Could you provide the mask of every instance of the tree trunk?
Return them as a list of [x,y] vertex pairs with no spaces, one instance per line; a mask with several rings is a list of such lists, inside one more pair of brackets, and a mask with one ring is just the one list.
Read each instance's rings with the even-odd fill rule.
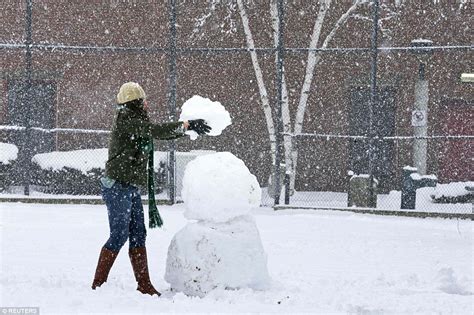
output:
[[[321,55],[314,52],[308,52],[308,58],[306,71],[295,120],[294,134],[296,135],[302,132],[304,116],[305,112],[315,69],[321,59]],[[331,4],[331,0],[327,0],[321,3],[320,11],[316,20],[311,38],[310,47],[312,49],[316,48],[320,35],[325,16]],[[358,6],[367,0],[356,0],[346,12],[340,17],[326,37],[321,47],[326,48],[338,29],[345,23],[349,17],[358,7]],[[293,143],[292,148],[291,157],[292,161],[291,166],[292,166],[290,182],[290,187],[294,188],[296,175],[298,152],[297,146]]]
[[[257,55],[254,49],[250,54],[259,90],[260,97],[262,108],[264,112],[268,130],[270,141],[271,148],[272,164],[275,164],[276,148],[276,144],[275,129],[272,116],[272,112],[268,96],[263,77],[263,73],[261,69],[259,64]],[[255,44],[254,42],[252,33],[250,29],[248,17],[242,0],[237,0],[237,2],[244,30],[247,46],[248,48],[253,49],[255,48]]]
[[[282,83],[282,111],[283,131],[285,134],[283,137],[283,143],[285,162],[285,172],[291,172],[293,168],[291,154],[292,150],[292,138],[290,134],[291,132],[291,121],[289,107],[289,103],[288,92],[287,88],[286,79],[283,70]],[[274,47],[277,47],[278,43],[278,31],[279,19],[277,7],[277,2],[274,0],[272,0],[270,4],[270,11],[272,19],[272,24],[274,43]],[[275,65],[278,62],[277,55],[275,55]],[[290,194],[293,194],[293,189],[294,188],[290,187]]]
[[[321,57],[314,51],[309,51],[307,61],[305,75],[301,92],[295,120],[294,135],[301,133],[305,112],[315,68],[319,62]],[[324,20],[327,12],[331,4],[331,0],[322,1],[321,3],[320,9],[314,25],[309,48],[312,49],[316,49],[320,36]],[[297,160],[298,154],[297,146],[293,143],[292,147],[291,156],[292,161],[291,166],[292,166],[290,180],[290,188],[294,189],[296,177]],[[297,141],[293,136],[292,141]]]
[[[270,139],[272,163],[274,166],[276,158],[276,131],[272,115],[272,109],[269,100],[263,77],[263,73],[259,64],[257,55],[255,51],[250,51],[250,54],[259,90],[262,108],[264,112]],[[301,133],[305,113],[315,69],[321,59],[321,55],[314,51],[309,51],[308,54],[305,75],[295,118],[295,123],[293,131],[293,136]],[[284,135],[284,140],[283,144],[285,157],[286,171],[290,173],[290,191],[294,192],[298,154],[298,150],[295,137],[288,135]],[[327,13],[331,5],[332,0],[323,0],[321,3],[318,15],[315,22],[309,48],[316,49],[319,41],[323,24]],[[288,93],[285,76],[283,73],[282,82],[282,112],[283,130],[285,134],[291,134],[291,121],[290,117]],[[255,46],[252,33],[250,29],[248,17],[242,0],[237,0],[239,12],[244,30],[247,47],[254,50]],[[345,22],[358,5],[367,0],[356,0],[348,10],[340,17],[323,42],[322,47],[325,48],[333,37],[338,28]],[[275,47],[277,46],[278,24],[277,4],[275,0],[271,0],[270,7]]]

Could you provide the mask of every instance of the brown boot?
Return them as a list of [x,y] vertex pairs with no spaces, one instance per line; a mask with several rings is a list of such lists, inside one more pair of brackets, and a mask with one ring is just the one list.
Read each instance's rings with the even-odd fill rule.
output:
[[154,295],[155,294],[159,296],[162,295],[153,286],[150,280],[147,261],[147,256],[146,247],[141,247],[133,248],[129,249],[129,255],[132,266],[136,280],[138,284],[137,290],[144,294]]
[[119,253],[110,250],[104,247],[102,247],[99,258],[94,279],[91,287],[94,291],[98,287],[100,287],[103,283],[107,281],[108,275],[111,268],[118,254]]

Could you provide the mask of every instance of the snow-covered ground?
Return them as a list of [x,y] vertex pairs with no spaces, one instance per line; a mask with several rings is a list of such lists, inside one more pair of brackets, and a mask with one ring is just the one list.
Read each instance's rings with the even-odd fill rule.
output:
[[[474,213],[474,208],[472,203],[460,203],[454,204],[438,203],[434,203],[431,196],[438,196],[437,188],[442,186],[442,192],[451,191],[451,195],[460,195],[459,191],[467,185],[473,182],[467,182],[463,183],[453,183],[457,185],[438,185],[438,187],[428,187],[417,189],[416,205],[414,210],[408,210],[404,209],[404,211],[434,212],[437,213]],[[297,207],[306,207],[337,208],[347,208],[347,193],[339,192],[296,192],[290,199],[290,205]],[[377,210],[400,210],[401,206],[401,191],[392,191],[388,194],[378,194],[377,201]],[[269,196],[265,189],[262,199],[265,205],[273,205],[273,200]],[[283,205],[283,194],[280,201]]]
[[90,287],[100,248],[108,237],[108,227],[105,205],[56,205],[0,203],[1,253],[0,306],[40,306],[40,314],[91,313],[222,313],[226,312],[265,313],[299,313],[306,312],[314,314],[342,313],[365,314],[474,314],[473,282],[474,228],[472,221],[457,220],[386,217],[348,213],[291,210],[275,212],[268,208],[261,208],[253,211],[265,250],[268,255],[268,267],[272,281],[270,288],[265,291],[216,289],[203,298],[170,292],[164,278],[168,246],[176,232],[189,222],[183,218],[184,205],[159,208],[166,224],[163,229],[149,230],[147,242],[151,276],[158,290],[164,292],[160,298],[141,295],[136,289],[126,247],[120,254],[105,285],[93,292]]
[[[301,207],[336,208],[347,208],[347,193],[337,192],[296,192],[292,197],[290,201],[290,206]],[[474,205],[470,203],[446,204],[433,202],[431,196],[437,194],[436,189],[431,187],[417,189],[417,198],[415,210],[403,210],[406,211],[412,211],[442,213],[450,213],[467,214],[474,213]],[[41,192],[36,186],[31,186],[30,197],[23,194],[23,187],[16,186],[8,188],[5,192],[0,193],[0,199],[11,198],[28,198],[55,199],[101,199],[101,196],[83,195],[50,194]],[[388,194],[378,194],[377,210],[400,210],[401,196],[401,191],[392,191]],[[266,206],[273,206],[273,199],[269,197],[266,187],[262,191],[262,204]],[[179,173],[177,177],[177,186],[178,200],[182,200],[181,195],[183,174]],[[167,200],[169,198],[166,190],[160,194],[155,195],[157,199]],[[446,189],[442,184],[437,186],[443,186],[443,191],[451,191]],[[209,154],[205,150],[198,154]],[[450,195],[457,194],[457,191],[452,191]],[[283,194],[281,200],[281,204],[284,204]],[[190,160],[194,158],[190,156]]]

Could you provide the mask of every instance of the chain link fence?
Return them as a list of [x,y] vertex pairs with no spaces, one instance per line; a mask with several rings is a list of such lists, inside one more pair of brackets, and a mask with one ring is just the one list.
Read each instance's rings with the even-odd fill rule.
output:
[[[138,81],[144,86],[151,104],[150,115],[154,122],[177,121],[181,103],[196,94],[219,100],[231,113],[234,123],[219,137],[158,143],[154,166],[158,200],[173,203],[181,200],[182,178],[186,164],[197,155],[229,150],[245,161],[262,186],[262,204],[278,208],[363,209],[453,214],[473,214],[473,123],[472,83],[460,81],[461,74],[471,71],[472,47],[469,36],[455,32],[467,25],[468,8],[464,2],[426,6],[401,2],[357,1],[338,2],[322,1],[309,4],[299,1],[176,1],[158,2],[112,1],[99,4],[78,1],[65,8],[54,1],[26,1],[1,4],[7,15],[21,17],[10,23],[1,23],[0,50],[2,91],[0,133],[0,194],[2,198],[83,199],[100,200],[99,179],[104,173],[110,125],[113,121],[115,93],[124,81]],[[418,19],[444,24],[443,34],[430,33],[431,26],[413,22]],[[433,35],[434,41],[420,37]]]
[[[307,121],[302,129],[284,131],[284,152],[295,151],[294,155],[284,155],[280,181],[284,183],[278,208],[308,208],[386,212],[416,215],[473,216],[473,171],[474,109],[471,99],[453,98],[446,97],[450,88],[444,85],[454,81],[459,88],[469,88],[471,83],[461,82],[460,75],[463,66],[467,68],[469,52],[445,47],[438,50],[415,51],[407,48],[406,52],[379,56],[375,102],[371,103],[371,88],[366,77],[371,67],[370,56],[327,56],[328,69],[358,65],[359,72],[353,71],[352,76],[339,78],[342,84],[336,88],[330,83],[333,78],[316,78],[320,90],[314,89],[308,97],[314,99],[306,110]],[[400,67],[390,67],[391,63],[401,65],[406,74],[400,74]]]

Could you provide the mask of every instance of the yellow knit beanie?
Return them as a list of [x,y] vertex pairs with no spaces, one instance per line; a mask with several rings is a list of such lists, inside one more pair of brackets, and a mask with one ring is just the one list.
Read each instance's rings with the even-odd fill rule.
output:
[[138,83],[132,82],[128,82],[123,84],[120,88],[119,92],[117,95],[117,103],[120,104],[126,103],[137,99],[145,99],[146,97],[145,93],[143,89]]

